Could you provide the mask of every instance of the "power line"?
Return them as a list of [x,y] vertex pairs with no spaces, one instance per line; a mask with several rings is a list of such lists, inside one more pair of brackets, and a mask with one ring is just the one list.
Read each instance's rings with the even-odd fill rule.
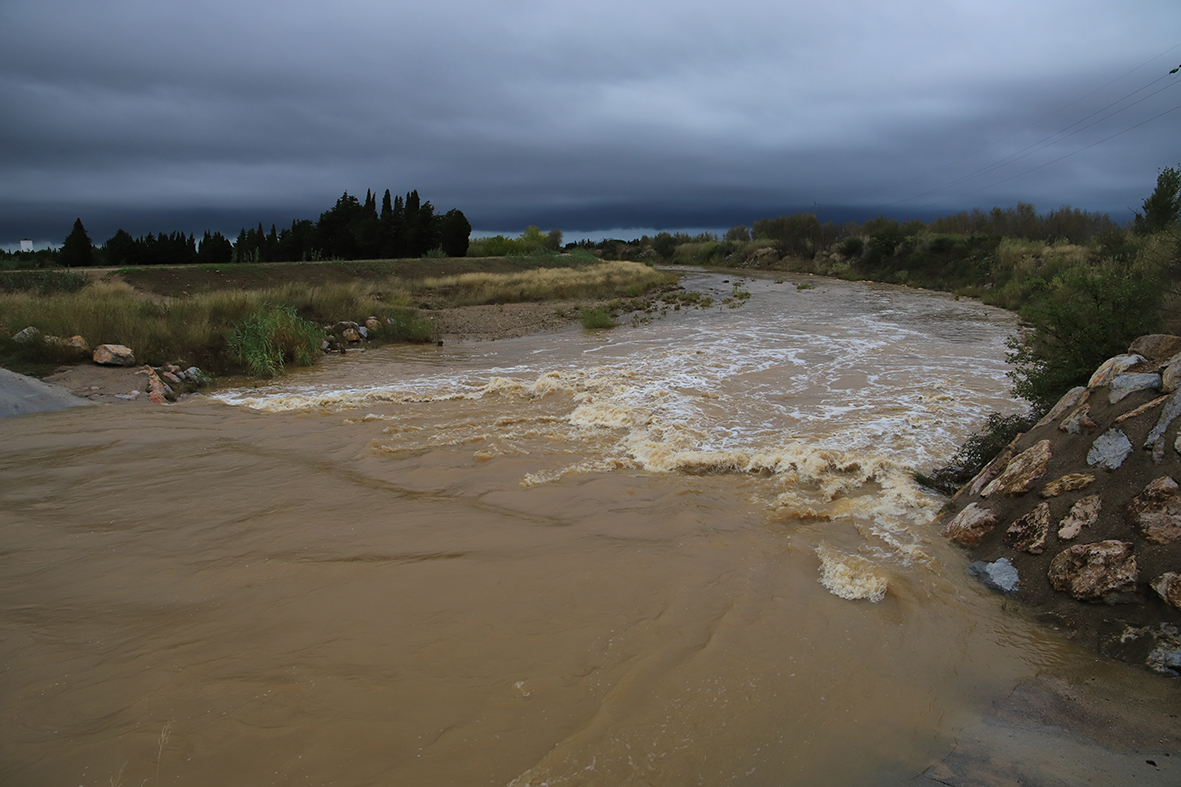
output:
[[[1151,87],[1181,69],[1180,67],[1166,75],[1159,77],[1101,108],[1015,153],[927,191],[889,203],[890,206],[897,205],[916,200],[1008,165],[1021,159],[1033,152],[1035,148],[1043,150],[1105,120],[1109,119],[1176,84],[1175,81],[1134,102],[1068,134],[1056,140],[1053,139],[1077,125]],[[1058,109],[1042,117],[1025,127],[1030,128],[1045,119],[1053,116],[1089,97],[1129,75],[1166,55],[1176,49],[1181,48],[1181,44],[1177,44],[1139,65]],[[988,147],[994,147],[1020,133],[1017,131]],[[958,159],[962,161],[971,158],[973,154]],[[1124,131],[1128,131],[1144,124],[1138,124]],[[1076,153],[1093,146],[1081,147]],[[1042,165],[1026,172],[1037,170],[1046,165]],[[998,182],[1005,182],[1013,178],[1008,178]],[[1055,140],[1046,145],[1042,145],[1050,140]],[[1109,139],[1126,132],[1120,132]],[[982,189],[978,189],[967,193],[973,193]]]
[[1039,165],[1012,176],[964,193],[958,196],[966,196],[1018,178],[1058,162],[1124,134],[1171,113],[1181,109],[1181,104],[1111,135],[1045,163]]
[[1161,77],[1116,101],[1115,101],[1068,126],[1030,145],[995,164],[984,168],[966,177],[972,177],[1014,162],[1036,151],[1035,148],[1043,149],[1069,138],[1082,131],[1115,116],[1179,83],[1175,81],[1095,121],[1073,131],[1040,148],[1038,146],[1062,134],[1073,126],[1077,125],[1114,106],[1167,77]]

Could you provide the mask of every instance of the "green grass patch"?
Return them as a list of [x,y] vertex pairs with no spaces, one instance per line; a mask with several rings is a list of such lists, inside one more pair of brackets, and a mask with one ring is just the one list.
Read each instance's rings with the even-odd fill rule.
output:
[[619,324],[612,316],[606,307],[593,307],[582,309],[580,318],[583,328],[591,330],[609,329],[617,327]]

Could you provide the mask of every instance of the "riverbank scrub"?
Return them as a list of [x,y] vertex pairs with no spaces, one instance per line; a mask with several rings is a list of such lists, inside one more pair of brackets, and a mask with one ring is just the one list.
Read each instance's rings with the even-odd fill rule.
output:
[[37,269],[33,270],[0,270],[0,292],[6,293],[19,292],[30,292],[42,295],[59,292],[75,292],[88,284],[89,278],[84,274],[69,270],[53,269]]
[[[438,329],[430,318],[432,310],[467,304],[539,302],[550,300],[600,300],[667,287],[676,277],[637,263],[605,263],[593,259],[589,262],[573,258],[565,269],[548,270],[531,261],[491,260],[488,267],[496,272],[473,272],[471,260],[376,261],[341,263],[132,269],[113,272],[72,292],[36,292],[36,288],[0,294],[0,365],[25,373],[45,375],[61,364],[82,362],[87,352],[44,338],[82,336],[87,344],[114,343],[133,347],[138,361],[155,365],[180,361],[219,373],[240,371],[251,365],[231,345],[231,337],[261,311],[280,309],[319,326],[375,317],[379,326],[370,332],[370,339],[383,342],[427,342],[435,340]],[[424,276],[433,263],[458,263],[458,275],[438,277]],[[26,327],[35,327],[38,336],[24,341],[9,338]]]

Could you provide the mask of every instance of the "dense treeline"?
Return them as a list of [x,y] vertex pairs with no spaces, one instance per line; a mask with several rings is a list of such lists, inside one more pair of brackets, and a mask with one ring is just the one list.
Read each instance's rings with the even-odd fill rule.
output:
[[375,194],[367,192],[364,203],[345,192],[331,209],[321,214],[318,222],[294,220],[291,227],[277,232],[275,225],[266,233],[261,224],[255,229],[241,231],[232,250],[234,262],[262,262],[330,259],[386,259],[419,257],[433,253],[450,257],[461,257],[467,254],[471,227],[463,213],[456,208],[438,216],[430,201],[422,201],[417,191],[391,198],[390,190],[385,191],[379,214]]
[[935,219],[928,223],[918,219],[902,221],[884,217],[838,225],[830,221],[823,224],[810,212],[754,220],[750,228],[744,225],[733,227],[720,236],[709,232],[694,234],[665,232],[628,241],[617,239],[575,244],[627,259],[648,259],[689,264],[743,264],[751,261],[789,258],[808,260],[838,251],[846,258],[865,256],[870,264],[895,255],[900,247],[913,247],[923,242],[942,237],[934,246],[948,248],[952,236],[974,237],[973,245],[997,245],[1004,238],[1078,244],[1100,238],[1110,246],[1118,246],[1128,231],[1105,214],[1089,212],[1066,206],[1040,216],[1032,204],[1021,202],[1014,208],[995,207],[987,212],[977,209]]
[[0,250],[0,267],[44,268],[57,266],[82,267],[97,265],[132,267],[148,265],[219,264],[234,262],[278,262],[315,260],[392,259],[432,255],[458,257],[467,255],[471,226],[462,212],[456,208],[438,216],[430,201],[423,201],[416,190],[394,198],[386,189],[379,214],[376,195],[368,190],[364,202],[345,192],[332,208],[320,214],[318,221],[294,219],[290,227],[279,230],[273,224],[268,233],[261,223],[255,228],[242,229],[233,243],[219,232],[206,231],[199,242],[195,235],[177,231],[133,237],[121,228],[99,248],[94,247],[79,218],[60,249],[8,253]]

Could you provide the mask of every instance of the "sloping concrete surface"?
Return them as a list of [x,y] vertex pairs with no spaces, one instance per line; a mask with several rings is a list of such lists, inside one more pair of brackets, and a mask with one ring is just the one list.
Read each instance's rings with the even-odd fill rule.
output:
[[93,402],[75,395],[65,388],[0,368],[0,418],[93,404]]

